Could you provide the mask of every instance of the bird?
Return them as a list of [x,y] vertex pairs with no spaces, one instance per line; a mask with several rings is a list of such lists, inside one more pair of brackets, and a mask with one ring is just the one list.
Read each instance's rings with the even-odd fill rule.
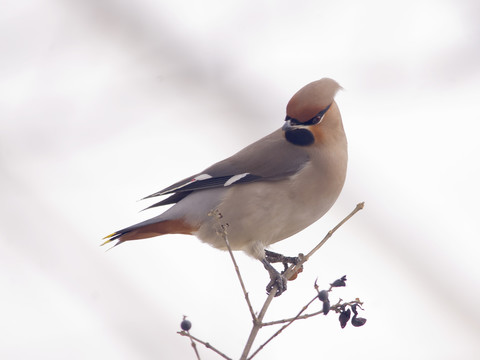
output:
[[[266,289],[268,294],[275,289],[275,297],[286,291],[287,281],[283,275],[272,266],[272,262],[295,263],[295,258],[284,257],[267,249],[270,245],[290,237],[309,226],[324,216],[336,201],[342,190],[346,177],[348,157],[347,141],[339,108],[334,99],[341,86],[333,79],[323,78],[308,84],[295,93],[287,104],[283,126],[225,159],[214,164],[208,168],[144,198],[149,199],[165,195],[169,196],[146,209],[174,204],[160,215],[117,231],[105,237],[103,245],[117,240],[115,246],[128,241],[172,234],[183,234],[192,235],[218,249],[227,250],[226,235],[232,250],[242,251],[261,262],[271,277]],[[219,229],[219,221],[229,226],[223,234]],[[211,216],[213,212],[220,214],[221,220],[216,216]]]

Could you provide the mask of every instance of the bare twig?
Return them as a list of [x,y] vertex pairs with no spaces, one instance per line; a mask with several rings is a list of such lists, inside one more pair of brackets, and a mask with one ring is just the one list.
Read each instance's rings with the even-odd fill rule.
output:
[[197,342],[203,345],[207,348],[210,349],[225,359],[229,360],[233,360],[207,342],[205,342],[195,337],[188,332],[184,331],[179,331],[178,334],[184,336],[189,337],[192,343],[192,347],[194,347],[198,359],[200,359],[198,352],[196,348],[195,342]]
[[307,319],[318,315],[323,314],[323,310],[319,310],[321,311],[313,312],[315,313],[306,314],[298,316],[298,315],[294,317],[285,319],[268,322],[263,323],[262,325],[264,326],[268,326],[282,324],[289,322],[293,320],[298,320]]
[[[257,318],[254,311],[250,301],[248,292],[247,292],[238,266],[232,250],[228,239],[227,232],[228,224],[219,224],[220,228],[219,227],[218,233],[221,235],[225,242],[229,253],[233,263],[238,278],[248,307],[253,321],[256,322]],[[209,213],[210,216],[214,216],[218,220],[222,218],[221,214],[217,209]]]
[[305,261],[306,261],[332,236],[334,232],[335,232],[346,222],[358,212],[364,208],[364,202],[360,202],[362,203],[357,204],[354,210],[348,215],[331,230],[330,230],[321,242],[305,256]]
[[[269,326],[282,324],[287,323],[293,320],[293,321],[305,319],[323,314],[324,313],[323,309],[313,313],[308,314],[304,314],[299,316],[298,315],[294,317],[285,319],[277,320],[269,322],[264,322],[261,326]],[[364,304],[358,298],[353,301],[343,303],[343,299],[339,299],[338,302],[330,307],[330,311],[340,312],[343,306],[344,308],[346,305],[351,306],[355,304],[361,306]]]
[[299,312],[295,317],[291,319],[268,339],[249,357],[248,356],[248,360],[250,360],[260,351],[272,340],[277,336],[286,328],[299,318],[304,311],[306,311],[309,306],[317,299],[317,295],[309,301]]
[[253,321],[257,321],[257,318],[254,312],[253,308],[249,299],[249,295],[245,287],[239,268],[237,264],[229,243],[227,235],[223,237],[227,245],[228,250],[231,258],[241,286],[246,301]]
[[296,265],[291,265],[284,274],[287,279],[290,279],[291,276],[298,271],[299,268],[307,261],[308,261],[311,256],[323,246],[326,242],[339,228],[359,211],[364,208],[364,202],[360,202],[362,203],[357,204],[354,210],[341,221],[332,229],[328,232],[322,240],[306,255],[304,255]]
[[[192,338],[191,336],[190,337],[191,345],[194,350],[195,354],[196,354],[197,360],[201,360],[196,344]],[[189,332],[187,330],[187,334],[189,334],[190,336]]]
[[255,339],[260,329],[263,325],[263,319],[269,306],[271,302],[275,296],[277,290],[277,286],[274,286],[271,291],[266,300],[258,316],[256,321],[253,322],[253,326],[250,334],[241,356],[240,360],[246,360]]

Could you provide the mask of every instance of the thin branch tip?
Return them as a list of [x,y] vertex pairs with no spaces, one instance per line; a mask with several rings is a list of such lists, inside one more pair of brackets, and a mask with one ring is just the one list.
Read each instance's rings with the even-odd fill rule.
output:
[[177,334],[188,337],[191,341],[191,344],[194,349],[197,359],[200,359],[200,357],[197,349],[195,343],[197,342],[201,344],[207,348],[213,351],[223,358],[227,360],[232,360],[232,359],[222,352],[213,346],[208,342],[206,342],[197,338],[186,331],[178,331]]
[[224,240],[229,254],[239,281],[248,307],[252,318],[255,322],[257,319],[254,310],[249,298],[249,294],[247,291],[237,263],[231,247],[229,242],[228,237],[227,229],[229,225],[228,223],[223,224],[220,220],[223,216],[218,209],[216,209],[211,211],[208,215],[211,216],[215,216],[220,229],[216,233],[222,236]]

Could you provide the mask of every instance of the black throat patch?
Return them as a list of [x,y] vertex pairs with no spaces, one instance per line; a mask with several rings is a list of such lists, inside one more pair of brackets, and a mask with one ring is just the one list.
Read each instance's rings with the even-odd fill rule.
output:
[[285,136],[288,141],[293,144],[299,146],[307,146],[313,144],[314,140],[314,136],[313,135],[309,130],[300,128],[301,129],[290,129],[285,131]]

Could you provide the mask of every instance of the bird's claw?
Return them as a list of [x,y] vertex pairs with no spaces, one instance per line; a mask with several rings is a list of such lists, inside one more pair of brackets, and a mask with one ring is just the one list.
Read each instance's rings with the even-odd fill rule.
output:
[[273,291],[272,290],[276,289],[276,292],[274,296],[276,297],[280,295],[285,291],[287,290],[287,280],[284,275],[281,274],[277,272],[276,273],[273,277],[271,275],[271,279],[269,283],[266,288],[267,293],[269,294]]
[[266,288],[267,293],[270,294],[276,288],[275,296],[281,295],[287,288],[287,280],[284,275],[279,273],[266,259],[261,259],[262,262],[265,268],[268,272],[270,277],[270,281]]

